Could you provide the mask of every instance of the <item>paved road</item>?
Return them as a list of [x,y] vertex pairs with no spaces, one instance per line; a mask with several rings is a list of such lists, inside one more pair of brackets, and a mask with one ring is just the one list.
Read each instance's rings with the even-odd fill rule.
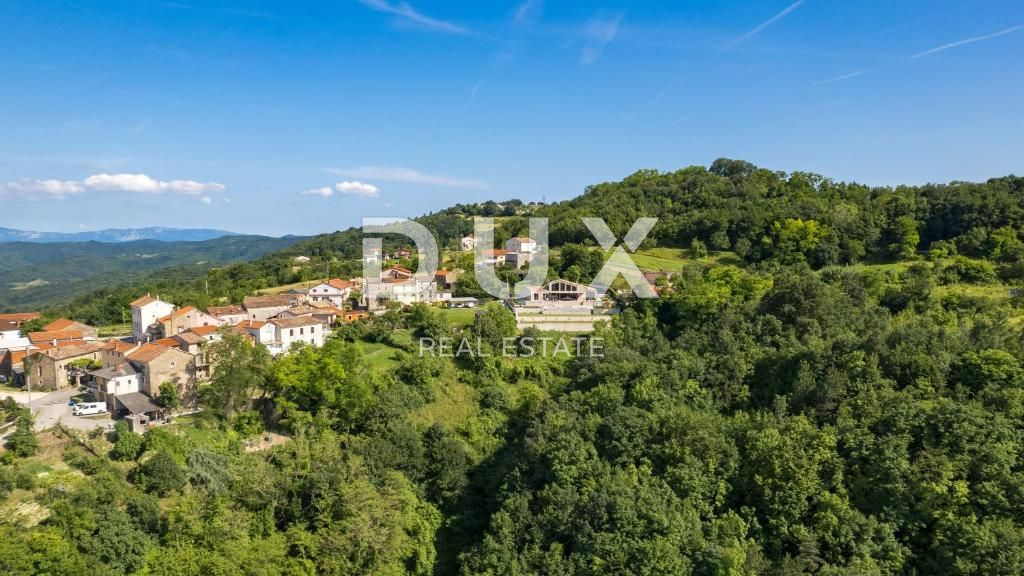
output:
[[[87,418],[73,416],[72,409],[67,403],[71,398],[81,393],[77,388],[69,388],[47,394],[39,393],[32,393],[31,408],[35,416],[35,430],[40,431],[56,426],[59,421],[69,428],[85,430],[107,427],[113,423],[109,416],[91,416]],[[0,396],[12,396],[19,404],[28,405],[28,392],[3,392]]]

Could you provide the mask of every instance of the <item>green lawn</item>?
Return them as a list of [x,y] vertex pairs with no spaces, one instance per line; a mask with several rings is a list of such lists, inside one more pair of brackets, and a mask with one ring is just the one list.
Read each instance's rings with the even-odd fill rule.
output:
[[396,357],[400,350],[385,343],[360,342],[359,345],[363,351],[363,360],[371,369],[382,372],[392,370],[397,368],[398,364]]
[[458,380],[453,367],[449,366],[442,375],[433,382],[434,400],[413,412],[410,416],[413,421],[428,426],[434,423],[438,423],[450,430],[455,430],[464,422],[477,412],[477,392],[470,386]]
[[474,323],[476,312],[476,308],[447,308],[442,310],[447,317],[450,323],[454,326],[469,326]]
[[680,272],[687,263],[698,262],[709,264],[736,265],[741,263],[740,259],[732,252],[712,252],[705,258],[695,259],[689,249],[661,247],[642,249],[630,255],[632,259],[642,271],[655,271]]
[[98,327],[98,333],[100,338],[123,336],[130,335],[132,331],[132,326],[130,322],[129,323],[105,325]]

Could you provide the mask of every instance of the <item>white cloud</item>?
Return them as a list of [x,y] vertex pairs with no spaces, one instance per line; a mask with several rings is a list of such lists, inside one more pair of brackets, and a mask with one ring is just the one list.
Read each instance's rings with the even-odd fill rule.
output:
[[205,196],[200,199],[201,203],[205,204],[206,205],[211,205],[213,202],[212,198],[208,196]]
[[580,57],[581,64],[588,65],[593,63],[601,54],[605,46],[613,40],[617,35],[622,16],[618,15],[610,18],[601,18],[596,16],[587,22],[583,29],[584,45]]
[[351,195],[365,197],[377,197],[379,194],[379,189],[375,186],[357,181],[346,181],[335,184],[336,191],[344,195]]
[[363,166],[343,169],[329,168],[328,172],[347,177],[374,180],[390,181],[444,187],[459,188],[482,189],[487,187],[487,183],[481,180],[457,178],[444,175],[424,173],[410,168],[398,167]]
[[163,194],[167,193],[196,196],[225,190],[225,185],[214,182],[200,182],[189,180],[160,181],[144,174],[108,174],[104,173],[90,176],[80,181],[71,180],[67,181],[53,180],[25,179],[8,183],[0,187],[0,193],[30,197],[55,198],[62,198],[87,192]]
[[1,193],[29,197],[39,197],[55,199],[62,199],[69,196],[84,193],[85,189],[80,182],[70,181],[30,179],[25,179],[17,181],[10,182],[0,188]]
[[320,188],[309,189],[302,192],[303,195],[311,196],[313,195],[325,197],[331,197],[334,192],[332,188],[328,187],[322,187]]
[[188,195],[200,195],[212,192],[220,192],[226,188],[223,184],[212,182],[205,183],[189,180],[183,180],[161,181],[144,174],[96,174],[85,179],[84,185],[91,190],[106,192],[123,192],[157,194],[170,193]]
[[417,11],[406,2],[392,4],[384,0],[359,0],[361,4],[376,11],[397,16],[404,20],[433,31],[465,35],[471,33],[467,29],[452,23],[427,16]]

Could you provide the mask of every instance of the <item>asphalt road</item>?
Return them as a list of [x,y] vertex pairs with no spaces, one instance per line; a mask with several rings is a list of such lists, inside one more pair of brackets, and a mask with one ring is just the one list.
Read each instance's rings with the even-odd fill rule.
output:
[[[68,402],[73,397],[81,393],[77,388],[69,388],[47,394],[37,393],[32,394],[31,408],[35,417],[35,431],[41,431],[55,426],[59,422],[72,429],[91,430],[97,428],[106,428],[113,424],[109,415],[104,416],[100,415],[86,418],[74,416]],[[19,404],[28,405],[28,392],[3,392],[0,396],[12,396]]]

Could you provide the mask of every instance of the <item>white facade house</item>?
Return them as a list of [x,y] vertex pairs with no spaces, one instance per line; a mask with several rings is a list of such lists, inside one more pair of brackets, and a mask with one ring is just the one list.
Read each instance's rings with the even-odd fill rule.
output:
[[544,286],[536,287],[524,294],[526,306],[531,307],[555,308],[560,307],[584,307],[593,308],[597,300],[597,290],[589,286],[562,279],[554,279]]
[[27,348],[32,344],[28,337],[22,336],[20,328],[6,329],[0,331],[0,351],[7,350],[22,350]]
[[340,279],[331,279],[311,288],[308,293],[311,302],[330,302],[334,307],[342,308],[351,295],[353,288],[353,284],[348,281]]
[[90,372],[96,383],[96,400],[106,402],[109,409],[113,411],[116,404],[116,399],[118,395],[140,392],[142,385],[142,374],[133,366],[129,363],[122,363],[118,365]]
[[402,305],[410,305],[418,303],[432,304],[438,301],[438,294],[437,285],[433,277],[425,274],[416,274],[409,278],[405,279],[386,276],[380,279],[368,279],[365,286],[364,297],[369,308],[377,308],[389,302],[396,302]]
[[520,268],[532,261],[538,250],[538,246],[535,240],[527,237],[513,237],[506,242],[506,246],[507,252],[505,256],[505,263]]
[[531,254],[537,252],[537,244],[535,240],[527,237],[513,237],[506,242],[506,248],[508,252],[523,253],[527,253]]
[[157,320],[172,313],[176,307],[172,304],[153,297],[147,295],[131,303],[132,319],[132,335],[136,343],[148,341],[149,337],[149,327],[154,324]]
[[265,321],[255,320],[247,320],[238,324],[237,328],[243,330],[251,337],[255,343],[264,345],[268,347],[275,342],[276,334],[276,328],[272,325]]
[[379,250],[375,249],[363,255],[363,261],[366,263],[372,263],[381,262],[382,256]]
[[327,330],[325,325],[318,319],[307,316],[288,318],[279,318],[271,320],[268,325],[273,326],[275,331],[275,342],[268,346],[272,354],[279,354],[288,351],[293,344],[299,342],[316,347],[323,347]]
[[508,250],[496,249],[484,250],[482,254],[483,260],[477,264],[478,267],[484,265],[502,265],[506,263],[506,258],[508,254]]

